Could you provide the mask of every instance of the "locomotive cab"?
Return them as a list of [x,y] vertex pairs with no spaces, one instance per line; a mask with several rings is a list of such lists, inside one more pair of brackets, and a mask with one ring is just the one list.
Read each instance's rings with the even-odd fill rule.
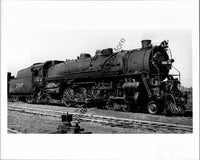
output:
[[33,86],[38,87],[42,87],[43,85],[43,69],[44,63],[36,63],[38,64],[34,64],[31,69],[33,76]]

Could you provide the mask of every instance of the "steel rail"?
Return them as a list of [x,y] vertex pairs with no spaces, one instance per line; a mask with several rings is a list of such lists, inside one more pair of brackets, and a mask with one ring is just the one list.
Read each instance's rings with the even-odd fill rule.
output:
[[15,130],[9,128],[6,130],[10,133],[17,134],[22,134],[22,132],[19,132]]
[[158,131],[163,131],[163,130],[168,133],[181,133],[186,133],[184,132],[192,133],[193,128],[191,127],[193,126],[183,125],[173,124],[169,123],[159,122],[148,121],[131,119],[120,118],[104,116],[95,115],[83,114],[71,112],[59,111],[42,109],[25,107],[21,107],[11,106],[13,107],[8,107],[9,110],[17,111],[27,113],[41,115],[47,116],[60,117],[60,115],[65,114],[72,114],[76,120],[83,121],[101,123],[101,124],[115,126],[124,128],[128,128],[145,127],[146,129]]

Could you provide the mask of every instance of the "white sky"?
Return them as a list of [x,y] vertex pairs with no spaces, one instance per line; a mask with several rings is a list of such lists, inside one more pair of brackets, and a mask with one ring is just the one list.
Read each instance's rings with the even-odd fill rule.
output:
[[[62,60],[76,58],[80,53],[87,52],[94,55],[96,49],[112,48],[116,47],[122,37],[126,39],[123,49],[132,49],[140,47],[142,39],[150,39],[154,42],[160,42],[164,40],[169,40],[169,45],[175,60],[174,66],[181,71],[181,81],[184,86],[192,86],[192,30],[191,25],[193,22],[193,12],[182,12],[191,8],[190,3],[176,6],[174,2],[164,2],[163,7],[154,2],[149,5],[141,2],[129,2],[125,3],[119,2],[114,3],[110,2],[65,2],[61,1],[57,2],[31,1],[12,1],[8,2],[4,2],[5,6],[2,15],[3,25],[2,29],[4,37],[5,51],[8,59],[8,69],[12,74],[16,75],[17,71],[38,62],[42,62],[55,59]],[[173,27],[175,23],[177,27]]]

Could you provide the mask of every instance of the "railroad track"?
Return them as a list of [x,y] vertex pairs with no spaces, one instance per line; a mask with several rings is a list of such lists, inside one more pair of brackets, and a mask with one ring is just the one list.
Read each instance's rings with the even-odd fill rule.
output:
[[15,130],[9,128],[7,129],[8,133],[17,134],[22,134],[22,132],[19,132]]
[[8,110],[20,112],[30,114],[40,115],[47,116],[59,117],[64,114],[71,114],[73,115],[73,119],[83,122],[90,122],[99,123],[105,125],[109,125],[113,127],[129,128],[136,129],[141,129],[153,132],[160,133],[192,133],[193,129],[192,126],[184,125],[173,124],[169,123],[157,122],[140,120],[130,119],[112,117],[95,115],[86,114],[69,112],[50,110],[43,109],[24,107],[14,106],[10,107],[9,105]]

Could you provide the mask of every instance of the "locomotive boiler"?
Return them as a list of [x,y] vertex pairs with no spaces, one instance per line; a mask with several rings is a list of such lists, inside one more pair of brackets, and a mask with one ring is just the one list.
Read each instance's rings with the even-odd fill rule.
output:
[[130,50],[122,50],[114,53],[112,48],[97,50],[93,57],[87,53],[82,53],[77,59],[73,60],[59,61],[55,60],[42,63],[37,63],[25,69],[19,71],[16,78],[10,80],[9,95],[13,97],[17,97],[32,103],[51,103],[56,102],[64,105],[68,107],[72,106],[77,107],[95,107],[114,110],[131,111],[137,110],[146,111],[152,114],[156,114],[160,112],[167,114],[183,114],[185,110],[184,106],[187,101],[187,97],[179,90],[180,81],[169,73],[174,61],[168,46],[168,42],[164,41],[159,45],[152,45],[150,40],[142,40],[142,48]]

